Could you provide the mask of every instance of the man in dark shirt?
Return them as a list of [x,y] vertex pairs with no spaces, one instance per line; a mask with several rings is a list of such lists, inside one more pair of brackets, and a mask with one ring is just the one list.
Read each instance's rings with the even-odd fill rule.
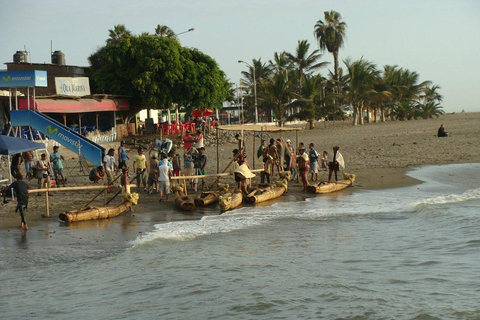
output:
[[17,206],[15,212],[19,211],[21,218],[21,228],[27,230],[28,226],[25,221],[24,216],[24,209],[26,209],[28,205],[28,191],[29,187],[27,183],[24,182],[21,174],[17,173],[15,177],[17,179],[11,185],[6,188],[5,192],[7,192],[12,189],[13,189],[16,195],[17,199]]

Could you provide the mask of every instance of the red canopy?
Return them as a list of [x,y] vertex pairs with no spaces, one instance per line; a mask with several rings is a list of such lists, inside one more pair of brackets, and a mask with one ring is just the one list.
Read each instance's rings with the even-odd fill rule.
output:
[[191,115],[194,117],[209,116],[213,114],[213,111],[210,109],[200,110],[202,109],[197,109],[193,111]]

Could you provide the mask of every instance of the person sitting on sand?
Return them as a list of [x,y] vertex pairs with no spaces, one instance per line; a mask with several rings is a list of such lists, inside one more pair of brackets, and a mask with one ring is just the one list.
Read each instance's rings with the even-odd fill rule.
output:
[[338,181],[337,173],[339,172],[340,168],[344,169],[345,167],[343,156],[340,154],[338,146],[334,146],[333,149],[333,156],[332,160],[328,164],[329,170],[328,183],[330,183],[332,174],[334,171],[335,175],[335,181]]
[[19,211],[21,218],[21,223],[20,227],[27,231],[28,227],[24,218],[24,211],[28,205],[28,193],[29,185],[25,182],[23,180],[22,174],[17,173],[15,177],[17,179],[13,183],[4,190],[5,193],[13,189],[17,198],[17,204],[15,212]]
[[448,132],[445,131],[444,124],[441,124],[441,125],[438,130],[437,136],[440,137],[448,137]]

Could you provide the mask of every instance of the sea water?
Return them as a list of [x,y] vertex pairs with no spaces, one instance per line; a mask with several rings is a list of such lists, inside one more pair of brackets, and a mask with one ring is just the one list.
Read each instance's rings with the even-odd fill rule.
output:
[[136,226],[119,226],[95,241],[82,241],[82,229],[68,228],[44,229],[45,237],[34,243],[14,232],[1,233],[0,260],[0,319],[7,319],[340,319],[480,319],[480,164],[460,164],[443,166],[431,166],[413,170],[408,174],[424,183],[404,188],[366,191],[351,188],[339,193],[312,197],[300,202],[290,195],[289,201],[266,206],[242,208],[222,215],[211,215],[198,220],[157,223],[147,232],[138,233]]

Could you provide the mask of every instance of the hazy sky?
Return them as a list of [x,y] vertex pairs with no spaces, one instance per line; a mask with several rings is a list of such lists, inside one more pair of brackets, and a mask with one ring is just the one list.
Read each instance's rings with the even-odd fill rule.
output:
[[[319,49],[313,35],[315,22],[324,17],[323,12],[333,10],[340,12],[348,26],[346,42],[339,59],[351,58],[358,59],[362,57],[375,63],[380,68],[387,64],[395,64],[419,73],[421,81],[430,80],[442,87],[441,92],[445,98],[443,104],[445,112],[462,111],[480,111],[478,94],[480,90],[480,0],[407,0],[389,1],[357,0],[333,1],[311,0],[256,0],[231,1],[227,0],[99,0],[93,1],[81,0],[56,1],[50,0],[0,0],[0,63],[13,61],[13,54],[26,46],[31,55],[31,62],[39,63],[50,62],[50,41],[53,40],[53,50],[60,50],[66,54],[66,64],[88,66],[88,58],[108,37],[108,30],[117,24],[123,24],[135,34],[146,32],[152,33],[158,24],[169,25],[177,34],[193,27],[196,31],[179,35],[182,45],[197,48],[215,59],[232,82],[238,82],[245,67],[236,61],[241,60],[251,62],[252,58],[272,59],[274,52],[294,52],[298,41],[306,39],[311,43],[311,49]],[[328,52],[323,55],[323,60],[333,62]],[[325,75],[328,69],[333,67],[333,63],[320,72]],[[0,69],[6,69],[6,65],[1,65]]]

